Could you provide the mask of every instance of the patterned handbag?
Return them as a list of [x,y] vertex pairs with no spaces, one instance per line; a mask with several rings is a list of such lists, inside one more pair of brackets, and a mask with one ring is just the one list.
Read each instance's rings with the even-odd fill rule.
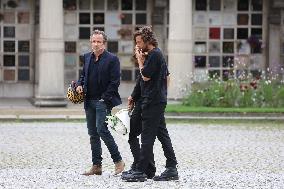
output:
[[78,85],[77,86],[76,82],[72,81],[67,90],[67,97],[72,103],[76,104],[80,103],[79,104],[83,102],[84,100],[84,94],[82,93],[78,93],[76,90],[76,89]]

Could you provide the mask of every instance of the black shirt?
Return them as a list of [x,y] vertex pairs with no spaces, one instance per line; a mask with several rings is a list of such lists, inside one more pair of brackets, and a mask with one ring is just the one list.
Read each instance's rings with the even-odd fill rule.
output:
[[151,104],[166,103],[167,101],[167,79],[168,71],[166,62],[160,50],[161,49],[155,48],[149,52],[147,57],[146,58],[144,63],[144,67],[141,71],[142,75],[146,77],[151,79],[148,81],[144,81],[140,78],[141,94],[142,100],[142,104]]
[[97,61],[94,53],[92,53],[92,54],[89,66],[88,73],[88,82],[87,93],[86,98],[89,99],[96,100],[101,99],[102,91],[99,89],[101,89],[99,79],[99,66],[100,60],[102,56],[102,54],[100,55],[99,56]]

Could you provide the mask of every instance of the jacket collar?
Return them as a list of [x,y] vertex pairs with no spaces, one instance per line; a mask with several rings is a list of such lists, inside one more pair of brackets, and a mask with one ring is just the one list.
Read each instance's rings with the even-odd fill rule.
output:
[[[100,54],[98,58],[99,60],[105,57],[106,53],[106,50],[105,50],[101,53],[103,54]],[[95,59],[96,56],[94,52],[91,52],[91,57],[92,55]]]
[[[94,55],[95,56],[93,52],[89,52],[87,57],[86,58],[86,66],[88,69],[91,59],[92,55]],[[107,52],[105,49],[104,51],[100,56],[100,60],[102,60],[106,57],[107,53]],[[101,63],[102,61],[99,62]]]

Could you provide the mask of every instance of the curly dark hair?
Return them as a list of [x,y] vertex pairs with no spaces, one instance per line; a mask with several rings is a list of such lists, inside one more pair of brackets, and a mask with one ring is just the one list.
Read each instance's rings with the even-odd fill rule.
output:
[[141,36],[142,39],[144,43],[145,43],[149,42],[148,43],[153,45],[154,47],[158,47],[158,43],[155,33],[153,31],[151,26],[144,26],[140,28],[134,33],[133,39],[135,43],[136,42],[136,38],[137,36]]

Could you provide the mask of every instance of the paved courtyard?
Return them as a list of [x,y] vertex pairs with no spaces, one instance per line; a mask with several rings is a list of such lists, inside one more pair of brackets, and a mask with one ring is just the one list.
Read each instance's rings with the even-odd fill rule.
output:
[[[169,124],[168,127],[179,163],[180,181],[156,182],[149,180],[143,183],[125,183],[118,177],[112,176],[113,166],[110,156],[105,146],[103,146],[103,175],[87,177],[80,175],[91,164],[90,149],[85,123],[47,123],[31,122],[29,123],[0,123],[0,188],[55,188],[59,189],[63,188],[124,189],[138,189],[143,188],[152,189],[167,188],[171,189],[180,188],[192,189],[217,188],[252,188],[271,189],[284,187],[284,125],[248,125],[233,125],[175,124]],[[132,160],[127,140],[114,135],[128,169]],[[159,142],[155,142],[155,158],[158,170],[157,174],[164,170],[165,159]]]

